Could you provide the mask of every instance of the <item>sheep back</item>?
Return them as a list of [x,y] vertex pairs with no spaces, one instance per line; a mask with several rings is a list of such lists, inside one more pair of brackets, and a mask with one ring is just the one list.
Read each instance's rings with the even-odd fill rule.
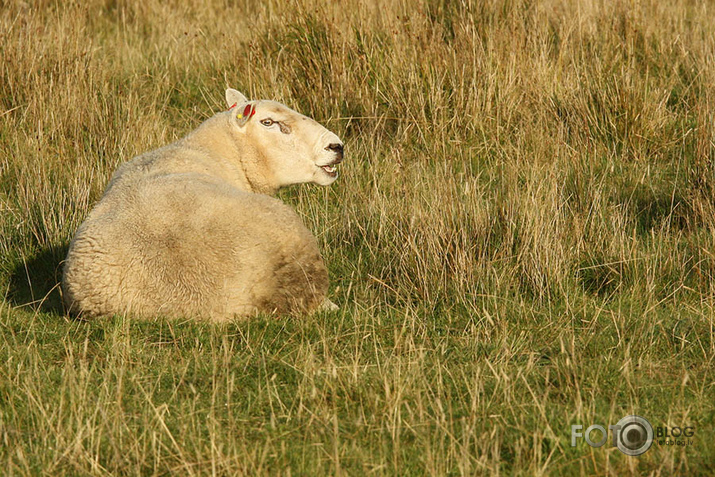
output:
[[90,316],[128,313],[143,317],[158,316],[203,316],[218,320],[264,312],[292,313],[316,310],[324,299],[328,286],[328,275],[314,238],[292,209],[277,199],[264,195],[241,191],[210,175],[190,172],[136,177],[129,186],[111,187],[79,228],[71,243],[64,269],[63,291],[66,302],[72,312]]

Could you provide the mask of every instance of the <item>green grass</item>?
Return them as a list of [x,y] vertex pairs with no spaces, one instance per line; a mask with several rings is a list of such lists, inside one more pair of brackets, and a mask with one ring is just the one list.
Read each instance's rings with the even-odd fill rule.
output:
[[[88,2],[4,2],[0,11],[0,324],[0,467],[9,475],[210,475],[261,474],[435,475],[712,474],[715,470],[715,329],[715,27],[711,5],[692,2],[494,1],[480,3],[407,0],[370,5],[351,0],[339,7],[327,2],[118,2],[93,0]],[[58,285],[67,244],[119,163],[180,137],[220,109],[226,85],[255,98],[277,99],[323,123],[346,140],[346,158],[340,179],[329,189],[307,186],[280,191],[317,236],[331,274],[331,296],[341,311],[298,317],[264,317],[221,325],[162,319],[142,323],[122,316],[84,322],[66,316]],[[614,424],[628,414],[640,414],[657,427],[695,427],[691,446],[654,445],[643,456],[629,457],[612,447],[591,448],[582,440],[571,448],[571,425]]]

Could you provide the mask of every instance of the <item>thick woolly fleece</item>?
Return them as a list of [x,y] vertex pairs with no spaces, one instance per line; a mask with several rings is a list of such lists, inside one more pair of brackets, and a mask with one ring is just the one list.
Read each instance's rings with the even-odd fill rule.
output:
[[[70,311],[86,317],[124,313],[140,317],[205,317],[217,321],[264,312],[297,313],[335,306],[326,298],[328,275],[315,239],[291,208],[269,195],[284,185],[309,181],[328,186],[335,178],[334,165],[342,159],[342,144],[336,136],[312,120],[272,101],[247,102],[241,94],[230,89],[226,95],[232,109],[213,116],[188,136],[168,146],[143,154],[122,165],[114,174],[104,194],[77,231],[71,243],[63,274],[63,294]],[[246,120],[239,112],[248,104],[255,113]],[[340,157],[336,157],[334,144],[340,144]]]

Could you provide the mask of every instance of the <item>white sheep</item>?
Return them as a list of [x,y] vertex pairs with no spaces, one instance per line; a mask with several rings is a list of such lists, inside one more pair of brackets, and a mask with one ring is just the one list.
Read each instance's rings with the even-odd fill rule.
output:
[[302,312],[338,308],[326,298],[328,275],[314,238],[291,208],[269,195],[286,185],[311,182],[329,186],[337,177],[336,165],[343,159],[343,145],[339,138],[316,122],[274,101],[249,101],[237,90],[229,89],[225,92],[229,110],[213,116],[184,138],[172,144],[141,155],[121,165],[111,179],[104,194],[74,235],[64,266],[62,289],[69,311],[85,316],[128,314],[141,317],[165,316],[202,317],[218,320],[264,312]]

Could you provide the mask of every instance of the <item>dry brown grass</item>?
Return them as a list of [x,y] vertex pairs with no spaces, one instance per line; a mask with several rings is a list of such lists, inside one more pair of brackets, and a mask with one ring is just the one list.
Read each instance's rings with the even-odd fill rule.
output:
[[[301,474],[594,474],[713,472],[713,320],[715,257],[715,109],[715,24],[709,2],[601,1],[428,1],[344,2],[102,1],[81,2],[0,2],[0,281],[5,292],[0,309],[0,458],[10,474],[47,475],[296,473]],[[65,320],[55,285],[68,241],[120,162],[176,139],[221,108],[226,85],[253,97],[277,99],[323,122],[346,140],[347,158],[340,181],[329,190],[309,187],[281,192],[320,238],[342,312],[303,318],[267,319],[221,327],[173,322],[134,323],[121,318],[91,323]],[[613,448],[570,447],[570,425],[613,424],[630,412],[646,416],[656,426],[696,426],[692,447],[655,446],[640,458],[628,458]]]

